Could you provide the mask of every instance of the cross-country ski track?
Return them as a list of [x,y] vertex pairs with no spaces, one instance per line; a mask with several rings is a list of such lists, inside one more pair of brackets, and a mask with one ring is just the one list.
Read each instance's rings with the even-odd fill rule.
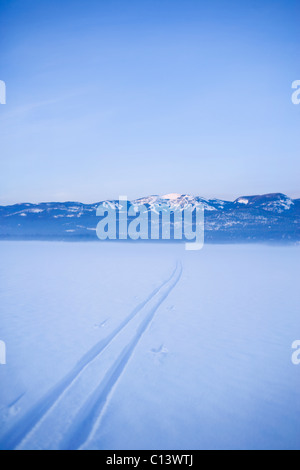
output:
[[88,351],[68,374],[13,426],[1,440],[0,449],[77,449],[86,447],[95,430],[99,427],[106,405],[135,350],[141,338],[150,324],[160,306],[178,283],[182,274],[182,263],[178,263],[170,278],[161,284],[124,319],[120,325],[105,338],[99,341],[92,349]]

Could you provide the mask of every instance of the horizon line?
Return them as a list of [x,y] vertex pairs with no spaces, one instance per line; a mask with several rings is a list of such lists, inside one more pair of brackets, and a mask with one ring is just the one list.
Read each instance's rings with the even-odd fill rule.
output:
[[[184,197],[185,196],[194,198],[199,197],[204,200],[209,201],[217,200],[227,202],[234,202],[241,198],[260,197],[274,195],[282,195],[292,200],[292,201],[300,199],[300,197],[291,197],[284,193],[278,192],[273,192],[271,193],[255,194],[243,195],[233,200],[224,199],[218,198],[206,198],[198,195],[194,195],[186,193],[178,194],[180,193],[172,193],[164,195],[160,195],[154,194],[140,197],[133,199],[128,198],[128,202],[136,201],[147,198],[156,197],[163,199],[170,200],[175,200],[180,197]],[[74,203],[86,205],[91,205],[98,204],[102,202],[106,202],[117,201],[122,197],[124,198],[126,196],[120,196],[117,198],[105,199],[98,201],[89,203],[85,203],[78,200],[58,200],[34,202],[25,201],[23,202],[18,202],[11,204],[4,204],[0,203],[0,207],[11,207],[17,205],[21,205],[25,204],[36,205],[57,203],[60,204]],[[178,196],[176,197],[167,197],[169,196]]]

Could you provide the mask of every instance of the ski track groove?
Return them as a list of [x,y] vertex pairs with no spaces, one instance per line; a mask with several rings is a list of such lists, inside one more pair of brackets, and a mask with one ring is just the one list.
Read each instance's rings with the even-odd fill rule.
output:
[[140,340],[150,324],[159,308],[175,287],[181,278],[182,272],[182,266],[178,264],[171,278],[168,282],[172,282],[170,286],[161,298],[157,302],[147,315],[138,328],[137,332],[127,346],[123,350],[111,367],[103,380],[95,391],[79,411],[75,419],[69,434],[65,438],[60,446],[60,450],[74,450],[79,449],[84,446],[99,426],[105,406],[113,392],[117,383],[125,369],[135,350]]
[[[60,398],[72,385],[84,370],[88,367],[90,363],[102,353],[118,335],[136,316],[174,277],[179,266],[178,262],[171,276],[159,286],[152,291],[152,293],[133,310],[118,327],[113,330],[108,336],[97,343],[81,358],[71,371],[34,406],[3,436],[0,440],[0,450],[15,449],[35,427],[41,420],[51,409]],[[180,264],[180,275],[175,284],[170,291],[174,288],[181,276],[182,268]],[[161,302],[168,296],[170,292],[168,292]],[[136,344],[137,344],[144,331],[142,331],[140,336]],[[124,350],[125,354],[129,345]],[[133,351],[126,362],[127,363]],[[159,305],[153,314],[154,315]],[[145,330],[148,325],[143,329]],[[119,375],[122,373],[122,369]]]

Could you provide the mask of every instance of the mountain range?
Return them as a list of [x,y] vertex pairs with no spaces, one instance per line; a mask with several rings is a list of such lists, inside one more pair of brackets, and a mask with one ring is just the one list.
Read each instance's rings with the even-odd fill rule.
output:
[[[205,241],[210,243],[263,242],[300,243],[300,199],[292,199],[281,193],[270,194],[251,196],[243,196],[232,202],[218,199],[206,199],[196,196],[173,194],[162,196],[149,196],[132,201],[127,204],[137,206],[145,206],[147,211],[151,211],[165,203],[173,210],[191,209],[201,204],[205,210]],[[66,241],[97,240],[96,229],[99,219],[96,214],[97,207],[102,203],[86,204],[75,202],[49,202],[37,204],[24,203],[7,206],[0,206],[0,240],[61,240]],[[108,206],[118,208],[119,200],[105,201]]]

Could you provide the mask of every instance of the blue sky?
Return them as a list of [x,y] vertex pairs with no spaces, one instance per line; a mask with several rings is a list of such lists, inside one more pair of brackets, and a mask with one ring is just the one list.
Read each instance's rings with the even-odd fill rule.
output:
[[300,107],[291,103],[291,83],[300,78],[300,54],[299,1],[280,1],[124,0],[46,0],[0,0],[0,79],[7,83],[7,105],[0,105],[0,203],[78,200],[90,203],[125,194],[130,198],[151,194],[186,193],[230,199],[243,195],[273,192],[283,192],[293,197],[300,197]]

